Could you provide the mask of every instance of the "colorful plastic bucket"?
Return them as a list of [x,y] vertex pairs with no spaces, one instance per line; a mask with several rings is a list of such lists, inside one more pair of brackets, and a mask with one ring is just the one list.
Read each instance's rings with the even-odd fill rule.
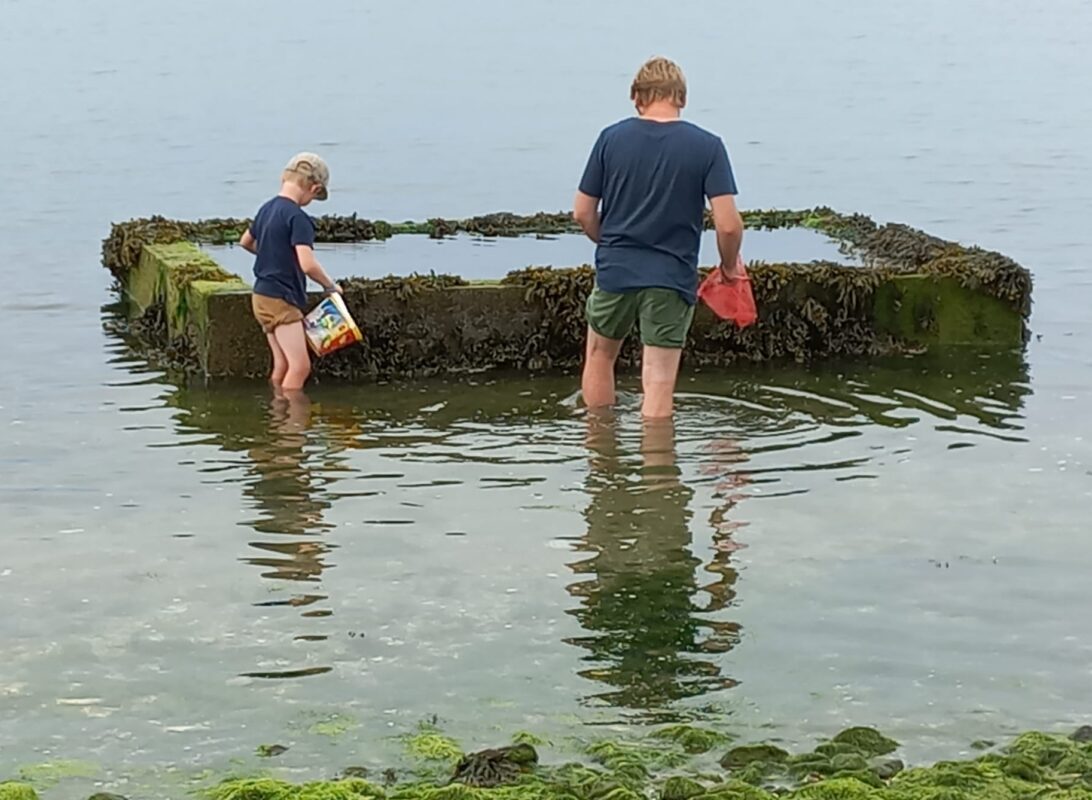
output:
[[327,355],[348,345],[361,342],[363,338],[362,333],[351,316],[340,294],[335,293],[326,297],[310,312],[304,317],[304,330],[311,349],[319,356]]

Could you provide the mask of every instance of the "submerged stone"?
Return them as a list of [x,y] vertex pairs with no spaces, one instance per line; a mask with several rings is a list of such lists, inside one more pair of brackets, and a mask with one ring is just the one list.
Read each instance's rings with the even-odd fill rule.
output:
[[1052,768],[1056,766],[1069,756],[1082,753],[1080,746],[1070,739],[1043,733],[1032,732],[1021,735],[1005,751],[1013,757],[1020,757],[1035,765]]
[[840,755],[851,754],[861,755],[861,751],[854,745],[842,742],[826,742],[816,747],[814,752],[827,758],[832,758]]
[[655,743],[619,742],[606,740],[597,742],[587,747],[586,751],[595,761],[629,782],[646,780],[652,773],[682,766],[689,761],[689,757],[672,747],[666,747]]
[[843,731],[833,738],[833,743],[850,745],[859,752],[867,756],[879,756],[889,754],[897,749],[898,743],[872,728],[866,727],[854,727]]
[[906,768],[904,764],[901,760],[895,759],[880,762],[875,768],[875,772],[878,777],[883,780],[890,780],[900,773]]
[[791,757],[787,763],[788,774],[797,779],[802,779],[811,775],[827,776],[833,773],[832,760],[826,756],[819,753],[808,753]]
[[538,754],[530,744],[518,744],[510,746],[485,750],[463,756],[455,767],[451,781],[479,787],[494,787],[515,782],[538,762]]
[[685,752],[693,754],[703,754],[720,745],[727,743],[732,738],[725,734],[687,725],[676,725],[661,729],[652,734],[654,738],[676,742]]
[[1043,781],[1045,777],[1045,770],[1031,757],[1017,755],[1004,760],[1002,769],[1006,775],[1024,780],[1031,783],[1038,783]]
[[720,760],[720,764],[727,769],[738,769],[759,762],[765,762],[775,764],[783,764],[789,759],[790,754],[781,748],[768,744],[758,744],[756,745],[743,745],[729,750]]
[[427,730],[405,738],[405,745],[409,754],[417,758],[428,761],[457,761],[463,757],[462,748],[451,738],[434,731]]
[[1070,737],[1074,741],[1081,743],[1085,743],[1092,742],[1092,726],[1086,725],[1077,729]]
[[759,761],[750,763],[746,766],[739,769],[733,770],[732,775],[739,781],[757,787],[763,785],[771,774],[777,769],[777,766],[769,762]]
[[263,758],[277,757],[290,749],[286,746],[275,744],[270,745],[265,744],[257,746],[256,750],[256,755]]
[[103,793],[97,793],[91,796],[88,800],[128,800],[125,797],[117,794],[101,792]]
[[841,770],[836,772],[831,776],[831,780],[853,779],[874,788],[883,788],[886,784],[872,770],[866,769],[860,770]]
[[91,778],[99,774],[99,767],[95,764],[89,762],[74,760],[60,760],[25,766],[18,771],[20,778],[41,788],[48,788],[67,778]]
[[765,791],[749,784],[736,780],[732,780],[723,785],[716,788],[703,796],[702,800],[770,800],[773,796]]
[[833,757],[830,762],[831,769],[835,772],[852,771],[865,771],[869,769],[868,761],[862,755],[855,753],[838,755]]
[[348,732],[357,726],[356,720],[346,715],[340,714],[333,714],[311,724],[307,729],[309,734],[333,738],[338,737]]
[[525,731],[519,731],[512,737],[512,741],[517,744],[526,744],[534,746],[545,746],[549,744],[547,740],[532,733]]
[[385,796],[384,791],[364,781],[354,779],[334,781],[322,781],[296,785],[269,778],[231,779],[203,793],[208,800],[382,800]]
[[875,788],[855,778],[847,777],[828,780],[807,786],[792,792],[787,796],[793,800],[871,800],[880,796]]
[[676,776],[668,779],[665,783],[661,792],[661,800],[689,800],[706,794],[706,788],[696,781],[685,777]]

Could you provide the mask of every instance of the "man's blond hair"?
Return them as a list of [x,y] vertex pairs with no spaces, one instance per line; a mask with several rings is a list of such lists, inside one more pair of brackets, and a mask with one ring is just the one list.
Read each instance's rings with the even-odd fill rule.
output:
[[631,98],[639,107],[645,107],[658,100],[667,100],[680,108],[685,107],[687,92],[686,79],[681,69],[675,62],[663,57],[655,57],[648,60],[639,70],[631,86]]

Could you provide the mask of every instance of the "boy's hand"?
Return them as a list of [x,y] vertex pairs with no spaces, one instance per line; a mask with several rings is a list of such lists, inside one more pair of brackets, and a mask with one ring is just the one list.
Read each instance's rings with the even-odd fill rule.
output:
[[339,294],[343,294],[343,291],[339,284],[338,285],[336,282],[326,289],[326,292],[330,294],[336,293]]

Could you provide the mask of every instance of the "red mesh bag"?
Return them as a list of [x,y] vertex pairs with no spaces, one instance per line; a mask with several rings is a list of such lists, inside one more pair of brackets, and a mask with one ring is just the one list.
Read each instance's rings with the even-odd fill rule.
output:
[[740,256],[737,262],[738,270],[736,277],[725,278],[720,268],[714,268],[700,286],[698,292],[698,297],[721,319],[733,321],[738,327],[743,328],[753,324],[758,317],[750,279]]

